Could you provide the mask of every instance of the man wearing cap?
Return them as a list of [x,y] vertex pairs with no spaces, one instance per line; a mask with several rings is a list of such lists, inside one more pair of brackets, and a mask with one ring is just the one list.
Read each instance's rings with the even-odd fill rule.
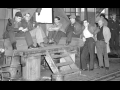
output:
[[[16,39],[15,34],[18,33],[24,33],[25,39],[27,43],[28,47],[30,47],[34,48],[33,43],[32,37],[31,36],[29,32],[29,30],[28,32],[25,28],[24,30],[24,25],[22,23],[22,16],[21,12],[17,12],[15,15],[14,19],[10,21],[12,23],[8,25],[7,25],[6,29],[7,29],[10,40],[10,41],[12,45],[13,50],[16,49],[17,49],[16,44]],[[26,32],[25,33],[25,31],[26,31]]]
[[116,18],[116,14],[113,14],[112,16],[112,20],[109,21],[108,25],[110,29],[111,33],[111,38],[110,43],[111,51],[115,52],[113,53],[116,54],[117,54],[117,51],[120,50],[119,42],[119,38],[120,26],[118,20]]
[[72,37],[80,38],[81,33],[82,35],[83,28],[81,24],[80,24],[75,20],[76,16],[75,15],[71,15],[70,18],[71,23],[70,24],[67,29],[66,33],[67,39],[66,40],[66,44],[69,45],[71,43]]
[[[109,63],[108,54],[106,54],[110,52],[109,43],[109,41],[111,37],[110,29],[105,25],[103,19],[100,18],[98,21],[99,27],[100,27],[100,31],[97,33],[97,37],[96,46],[98,59],[100,68],[104,68],[105,66],[105,69],[109,70]],[[104,60],[103,58],[104,56]]]

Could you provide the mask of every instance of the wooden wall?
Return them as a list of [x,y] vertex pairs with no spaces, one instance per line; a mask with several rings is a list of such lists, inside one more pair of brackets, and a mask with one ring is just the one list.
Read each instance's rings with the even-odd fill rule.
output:
[[12,10],[10,9],[4,8],[0,8],[0,39],[4,38],[3,37],[3,34],[5,30],[7,22],[7,19],[12,17]]

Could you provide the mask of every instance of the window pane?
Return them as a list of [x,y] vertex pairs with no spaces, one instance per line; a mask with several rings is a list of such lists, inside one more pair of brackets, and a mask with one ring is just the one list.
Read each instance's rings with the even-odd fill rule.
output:
[[81,12],[84,12],[85,10],[85,8],[81,8]]
[[76,8],[76,12],[80,12],[80,8]]
[[71,15],[75,15],[75,13],[71,13]]
[[70,12],[70,8],[66,8],[66,12]]
[[75,12],[76,10],[75,9],[77,8],[71,8],[71,12]]
[[88,12],[94,12],[94,8],[87,8]]
[[76,12],[76,16],[79,16],[81,14],[77,13]]
[[70,15],[70,13],[66,13],[66,15]]

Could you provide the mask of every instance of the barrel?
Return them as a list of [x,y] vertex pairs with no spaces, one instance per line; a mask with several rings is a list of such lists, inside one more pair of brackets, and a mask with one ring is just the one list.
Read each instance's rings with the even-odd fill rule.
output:
[[25,65],[22,67],[23,73],[23,80],[28,81],[36,81],[40,80],[40,73],[41,69],[40,71],[41,60],[41,56],[39,55],[33,54],[35,55],[30,55],[24,58]]
[[59,74],[53,74],[52,77],[52,81],[64,81],[64,76],[63,75],[58,73]]

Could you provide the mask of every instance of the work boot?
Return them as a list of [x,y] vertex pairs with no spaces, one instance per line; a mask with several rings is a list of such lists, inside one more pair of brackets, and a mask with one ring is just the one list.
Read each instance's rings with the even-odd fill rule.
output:
[[15,41],[13,44],[12,42],[12,46],[13,50],[17,50],[16,43]]
[[41,47],[37,42],[36,48],[37,48]]
[[37,48],[33,45],[29,45],[31,46],[28,46],[28,49]]
[[68,41],[67,40],[66,45],[68,45],[72,42]]

